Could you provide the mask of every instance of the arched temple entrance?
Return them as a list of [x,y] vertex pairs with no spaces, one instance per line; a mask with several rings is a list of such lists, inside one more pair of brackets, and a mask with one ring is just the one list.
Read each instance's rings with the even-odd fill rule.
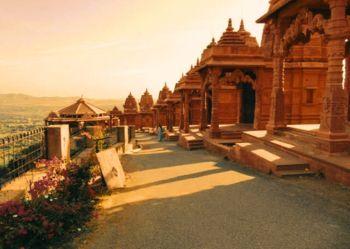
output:
[[253,85],[249,84],[240,83],[238,87],[241,89],[241,100],[240,119],[240,123],[254,124],[255,109],[255,105],[256,101],[255,96],[255,91],[252,86]]

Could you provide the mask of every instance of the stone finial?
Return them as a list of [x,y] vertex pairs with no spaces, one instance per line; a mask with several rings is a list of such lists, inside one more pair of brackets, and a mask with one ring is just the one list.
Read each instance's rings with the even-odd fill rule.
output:
[[199,62],[199,58],[197,58],[196,65],[199,65],[200,61]]
[[190,70],[194,69],[193,68],[193,65],[191,64]]
[[241,19],[239,31],[242,32],[246,31],[245,30],[244,22],[243,19]]
[[228,26],[226,30],[228,32],[232,32],[234,30],[232,24],[232,20],[230,17],[228,21]]

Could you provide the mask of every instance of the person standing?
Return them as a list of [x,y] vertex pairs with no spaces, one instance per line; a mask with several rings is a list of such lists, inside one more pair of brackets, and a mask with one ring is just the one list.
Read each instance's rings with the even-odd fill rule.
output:
[[158,138],[158,141],[161,142],[163,141],[163,132],[164,132],[162,127],[159,123],[157,131]]

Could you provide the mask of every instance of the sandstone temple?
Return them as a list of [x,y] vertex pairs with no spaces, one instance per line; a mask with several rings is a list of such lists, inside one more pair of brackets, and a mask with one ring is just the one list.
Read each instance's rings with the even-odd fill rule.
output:
[[[243,19],[237,27],[229,20],[220,37],[212,39],[195,62],[171,89],[165,84],[155,101],[147,89],[138,102],[131,93],[126,99],[123,112],[116,107],[108,112],[86,107],[96,112],[91,114],[97,122],[104,121],[106,126],[116,126],[120,125],[133,126],[138,130],[154,133],[159,125],[166,127],[166,139],[177,140],[178,144],[188,149],[205,148],[264,172],[274,174],[278,176],[320,174],[332,181],[350,185],[350,112],[349,108],[350,74],[350,0],[307,0],[303,1],[289,0],[271,0],[269,10],[257,20],[258,24],[264,25],[261,43],[245,28]],[[66,109],[73,112],[67,116],[64,110],[59,114],[51,113],[48,119],[58,122],[64,118],[78,118],[75,123],[86,116],[78,117],[73,106]],[[110,117],[105,119],[106,112]],[[83,101],[79,100],[75,105]]]

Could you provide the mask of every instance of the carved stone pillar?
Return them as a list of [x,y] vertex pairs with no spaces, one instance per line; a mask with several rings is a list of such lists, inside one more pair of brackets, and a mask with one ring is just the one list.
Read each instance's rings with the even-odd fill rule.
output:
[[173,130],[174,121],[173,119],[174,115],[174,111],[173,104],[172,103],[168,103],[168,130],[172,132]]
[[221,70],[217,68],[209,70],[212,86],[212,115],[211,119],[210,136],[212,138],[220,138],[221,134],[219,126],[219,77],[221,73]]
[[156,111],[156,125],[158,128],[158,125],[163,125],[165,124],[161,124],[160,112],[160,108],[157,108]]
[[329,153],[343,153],[347,151],[349,144],[348,135],[346,132],[347,98],[343,85],[343,61],[345,57],[345,44],[347,24],[345,12],[346,2],[345,0],[328,0],[331,11],[331,17],[328,23],[327,31],[328,43],[327,47],[328,57],[328,65],[327,80],[323,100],[319,133],[320,141],[319,148]]
[[184,94],[184,127],[183,129],[185,133],[188,133],[189,131],[189,124],[190,126],[189,117],[189,108],[190,100],[189,102],[190,95],[189,97],[189,92],[186,91]]
[[205,131],[207,127],[207,123],[206,106],[206,93],[205,88],[201,91],[201,95],[200,112],[200,129],[201,131]]
[[182,130],[183,130],[184,126],[184,101],[183,97],[181,97],[180,106],[180,120],[179,129]]
[[237,122],[235,123],[241,123],[241,119],[242,103],[242,91],[238,86],[236,90],[237,98]]
[[345,66],[345,89],[347,100],[348,105],[347,106],[347,121],[349,124],[350,120],[350,50],[350,43],[348,40],[348,42]]
[[152,115],[153,121],[152,119],[153,122],[152,123],[154,128],[157,127],[157,122],[156,111],[154,108],[152,111]]
[[275,30],[274,53],[273,58],[273,74],[272,91],[271,98],[270,113],[269,120],[266,126],[267,132],[273,133],[277,129],[285,127],[284,112],[284,57],[283,50],[281,44],[281,37],[279,27],[276,27]]

